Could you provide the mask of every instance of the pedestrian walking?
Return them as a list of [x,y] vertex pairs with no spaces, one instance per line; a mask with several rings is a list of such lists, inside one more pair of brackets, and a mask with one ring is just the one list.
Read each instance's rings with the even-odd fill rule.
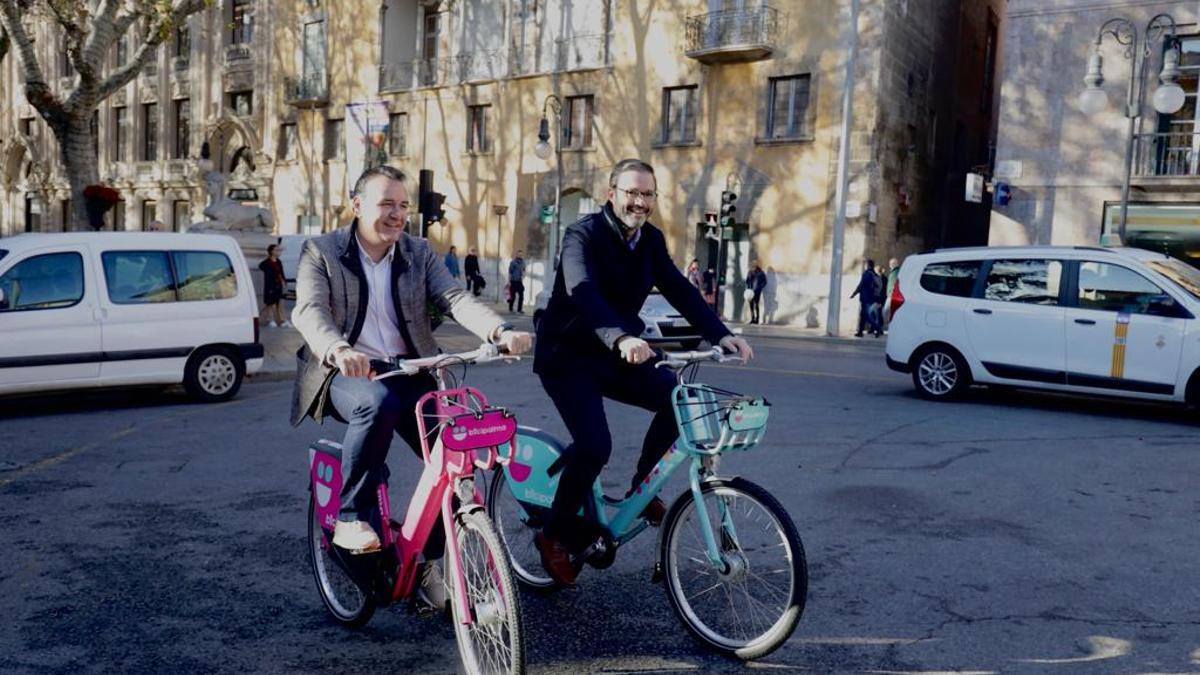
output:
[[702,287],[702,275],[699,266],[698,259],[693,258],[686,268],[685,276],[690,284],[703,294]]
[[515,299],[517,313],[523,313],[523,302],[525,289],[523,281],[526,263],[523,257],[523,250],[518,250],[515,257],[510,263],[508,269],[508,308],[512,313]]
[[260,322],[265,321],[265,325],[272,327],[288,327],[292,325],[283,318],[281,304],[286,283],[282,263],[278,258],[279,248],[277,244],[270,244],[267,250],[267,258],[260,262],[259,267],[263,274],[263,296],[264,306],[260,315]]
[[452,277],[457,280],[461,278],[461,274],[458,257],[456,251],[456,247],[452,245],[445,256],[444,261],[445,264]]
[[886,292],[885,294],[887,274],[882,265],[875,267],[875,282],[876,290],[875,299],[871,309],[877,330],[876,336],[882,335],[884,326],[883,313],[883,304],[886,298]]
[[468,254],[464,260],[464,272],[466,279],[466,288],[470,291],[477,297],[481,295],[482,291],[486,284],[480,272],[480,267],[476,248],[471,247]]
[[751,270],[746,280],[747,289],[753,293],[749,302],[751,313],[751,324],[759,324],[761,319],[760,312],[762,294],[766,288],[767,284],[767,278],[765,273],[756,260],[751,265]]
[[702,276],[702,293],[707,304],[711,307],[715,309],[716,305],[716,285],[717,277],[714,269],[710,263]]
[[890,323],[892,311],[891,303],[895,287],[898,281],[898,277],[900,269],[900,261],[895,258],[891,258],[888,263],[889,268],[885,290],[884,309],[884,321],[885,325]]
[[877,276],[874,270],[874,261],[868,258],[864,264],[864,269],[860,281],[850,297],[858,297],[860,304],[859,318],[855,337],[862,337],[864,327],[877,336],[881,334],[881,330],[872,316],[871,309],[875,301],[877,290]]

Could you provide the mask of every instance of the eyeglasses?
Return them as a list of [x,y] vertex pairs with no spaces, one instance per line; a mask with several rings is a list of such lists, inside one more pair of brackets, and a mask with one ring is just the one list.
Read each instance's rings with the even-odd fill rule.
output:
[[639,197],[647,201],[651,201],[655,200],[658,194],[657,191],[641,191],[634,189],[628,189],[618,188],[614,186],[614,189],[625,194],[628,199],[635,199]]

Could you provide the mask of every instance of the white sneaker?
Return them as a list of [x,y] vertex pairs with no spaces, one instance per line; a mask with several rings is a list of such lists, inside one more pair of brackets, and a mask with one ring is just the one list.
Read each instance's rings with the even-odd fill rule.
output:
[[275,321],[269,321],[267,325],[268,327],[275,328],[279,326]]
[[445,609],[447,602],[447,595],[439,561],[434,560],[422,563],[418,572],[419,585],[418,590],[418,596],[422,602],[437,610],[441,611]]
[[278,325],[283,328],[287,328],[292,327],[292,325],[289,321],[285,321],[281,324]]
[[335,525],[333,544],[354,553],[363,553],[378,550],[381,544],[379,538],[369,524],[363,521],[339,521]]

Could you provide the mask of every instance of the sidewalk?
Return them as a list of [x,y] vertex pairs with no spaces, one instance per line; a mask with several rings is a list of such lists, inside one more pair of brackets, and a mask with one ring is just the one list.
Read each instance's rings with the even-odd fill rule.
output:
[[[264,362],[260,371],[249,378],[255,382],[290,380],[295,377],[296,353],[303,343],[301,336],[294,328],[272,328],[264,326],[260,331],[260,340],[264,347]],[[877,348],[882,351],[887,339],[870,337],[856,338],[852,335],[840,337],[828,337],[823,328],[811,328],[789,325],[740,324],[731,322],[727,324],[731,330],[752,340],[759,337],[769,338],[814,340],[844,344],[851,344]],[[527,306],[524,314],[509,313],[506,303],[489,303],[490,307],[520,330],[532,331],[531,307]],[[440,339],[453,336],[465,337],[468,333],[452,321],[447,321],[434,335]]]

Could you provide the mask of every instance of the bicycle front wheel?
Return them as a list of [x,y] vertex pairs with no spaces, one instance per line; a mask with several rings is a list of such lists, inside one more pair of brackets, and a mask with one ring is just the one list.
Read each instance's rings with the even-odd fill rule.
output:
[[[457,537],[461,576],[448,569],[447,584],[451,593],[455,634],[464,669],[467,673],[516,674],[525,673],[525,656],[518,595],[506,551],[486,514],[481,509],[458,513]],[[461,579],[468,606],[462,609],[457,601],[457,585]],[[462,624],[463,611],[470,614],[471,624]]]
[[723,561],[719,566],[709,560],[693,495],[689,490],[673,506],[665,519],[661,555],[665,570],[667,594],[673,610],[693,635],[716,651],[744,659],[760,658],[774,651],[789,638],[801,618],[807,594],[807,568],[801,540],[791,519],[775,498],[758,485],[736,478],[702,483],[701,497]]
[[313,497],[310,495],[308,514],[308,548],[311,567],[318,591],[330,615],[339,623],[350,628],[358,628],[366,624],[372,616],[376,607],[374,599],[364,589],[360,588],[333,556],[333,542],[323,532]]
[[558,584],[543,569],[535,540],[538,529],[524,523],[525,511],[512,493],[503,469],[496,471],[489,488],[487,510],[508,551],[512,568],[519,582],[535,590],[546,591],[556,588]]

